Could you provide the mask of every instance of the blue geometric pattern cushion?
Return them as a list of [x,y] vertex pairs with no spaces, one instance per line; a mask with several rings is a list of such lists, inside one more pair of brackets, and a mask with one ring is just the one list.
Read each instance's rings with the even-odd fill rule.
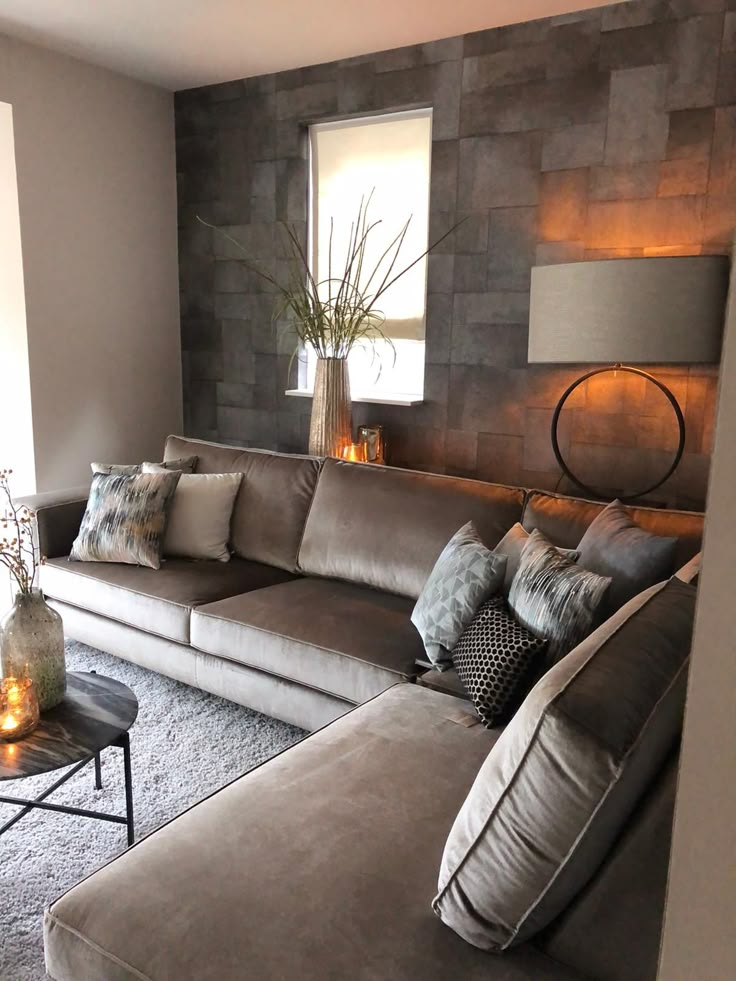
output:
[[420,634],[430,661],[441,670],[451,667],[451,651],[483,602],[500,589],[504,578],[506,558],[488,549],[480,538],[472,522],[468,522],[455,534],[442,551],[420,595],[410,618]]

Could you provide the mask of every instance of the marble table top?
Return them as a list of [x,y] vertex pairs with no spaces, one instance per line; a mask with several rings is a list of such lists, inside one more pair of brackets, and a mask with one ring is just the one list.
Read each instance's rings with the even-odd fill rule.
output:
[[42,714],[38,727],[28,736],[14,743],[0,742],[0,781],[48,772],[80,761],[91,756],[110,745],[113,740],[131,727],[138,714],[138,702],[132,690],[120,682],[96,673],[68,672],[67,677],[67,690],[64,700],[56,707]]

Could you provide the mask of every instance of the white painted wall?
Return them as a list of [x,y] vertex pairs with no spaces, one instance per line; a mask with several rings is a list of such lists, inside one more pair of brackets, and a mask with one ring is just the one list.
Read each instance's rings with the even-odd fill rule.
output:
[[89,479],[89,461],[96,458],[123,462],[160,457],[166,434],[182,427],[176,219],[176,185],[172,93],[16,40],[0,36],[0,100],[12,105],[23,262],[37,489],[44,490],[72,486]]
[[13,468],[12,491],[18,494],[34,493],[36,484],[31,407],[31,395],[20,226],[14,144],[12,106],[0,101],[0,469]]
[[732,981],[736,976],[736,649],[734,625],[734,589],[736,585],[736,524],[734,520],[734,491],[736,481],[736,277],[733,271],[722,366],[716,433],[705,528],[703,565],[701,573],[676,809],[669,887],[659,981]]

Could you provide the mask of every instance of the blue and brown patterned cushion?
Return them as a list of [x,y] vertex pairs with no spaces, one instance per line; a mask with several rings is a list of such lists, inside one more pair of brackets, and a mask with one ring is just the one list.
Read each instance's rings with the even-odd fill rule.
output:
[[145,566],[155,569],[160,569],[161,543],[165,529],[169,506],[180,478],[180,471],[154,474],[116,475],[96,474],[93,478],[89,498],[78,536],[73,545],[69,559],[81,561],[115,562]]

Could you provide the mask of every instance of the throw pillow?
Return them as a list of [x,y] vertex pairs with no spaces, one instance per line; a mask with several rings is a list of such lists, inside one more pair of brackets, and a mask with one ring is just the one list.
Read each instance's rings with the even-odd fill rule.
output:
[[579,643],[593,628],[599,608],[612,581],[581,567],[560,553],[539,530],[534,529],[523,549],[519,569],[512,583],[509,595],[509,606],[515,618],[532,633],[549,641],[547,656],[549,664],[553,664]]
[[165,528],[168,508],[181,475],[177,472],[152,474],[120,475],[97,474],[93,477],[89,497],[78,535],[72,547],[69,559],[81,561],[115,562],[141,565],[156,569],[160,568],[161,541]]
[[[128,476],[137,474],[143,472],[143,464],[137,464],[131,465],[109,464],[94,462],[90,465],[93,473],[124,475]],[[166,470],[176,470],[183,473],[193,473],[198,460],[198,456],[192,456],[175,460],[163,462],[157,465]]]
[[562,912],[597,871],[642,796],[668,756],[681,731],[696,590],[674,578],[637,596],[545,675],[528,696],[489,753],[453,825],[445,847],[434,908],[444,923],[476,947],[498,951],[531,938]]
[[613,580],[606,602],[609,612],[613,612],[638,593],[654,584],[665,580],[673,573],[677,543],[677,538],[656,536],[635,525],[620,501],[614,501],[601,511],[588,528],[578,546],[580,566]]
[[485,727],[492,728],[503,722],[520,698],[526,679],[530,688],[534,665],[547,646],[547,641],[537,637],[517,622],[509,612],[504,596],[494,596],[482,605],[452,652],[453,664]]
[[482,602],[501,587],[507,558],[488,549],[480,538],[472,522],[468,522],[452,537],[438,558],[424,586],[410,618],[421,636],[430,661],[441,670],[451,666],[451,652]]
[[[518,521],[509,530],[493,551],[507,556],[507,563],[503,591],[508,596],[512,582],[518,570],[523,549],[529,538],[529,533]],[[573,562],[577,561],[579,554],[576,550],[563,548],[556,546],[561,555],[568,557]]]
[[[242,473],[226,474],[182,474],[173,497],[163,542],[162,553],[167,556],[227,562],[231,558],[228,546],[231,517],[236,497],[243,477]],[[143,473],[166,472],[159,464],[143,463]]]

